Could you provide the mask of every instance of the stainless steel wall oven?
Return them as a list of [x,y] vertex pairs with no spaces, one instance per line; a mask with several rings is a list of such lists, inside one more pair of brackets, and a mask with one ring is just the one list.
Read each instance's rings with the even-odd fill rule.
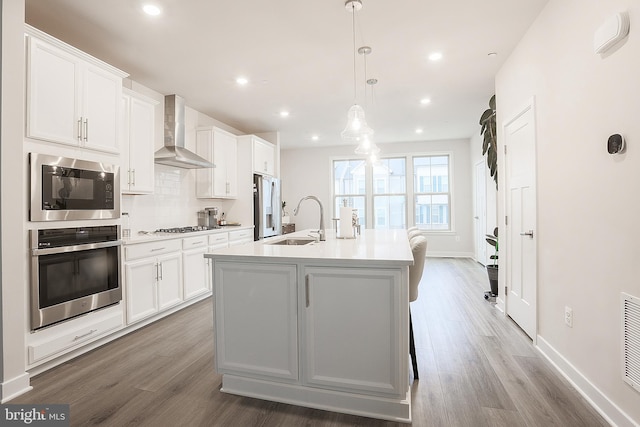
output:
[[120,212],[119,199],[120,189],[119,166],[103,163],[34,153],[30,153],[30,194],[31,198],[30,207],[30,221],[37,221],[92,219],[106,219],[119,218]]
[[114,225],[103,226],[31,230],[31,329],[33,330],[119,302],[122,298],[121,275],[120,267],[121,253],[120,226]]

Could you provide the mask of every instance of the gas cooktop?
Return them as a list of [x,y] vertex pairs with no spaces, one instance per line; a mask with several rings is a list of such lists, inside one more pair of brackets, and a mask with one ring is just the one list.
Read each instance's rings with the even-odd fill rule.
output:
[[182,227],[164,228],[158,229],[153,233],[185,233],[201,231],[205,231],[220,228],[218,227],[196,226],[185,226],[187,227]]

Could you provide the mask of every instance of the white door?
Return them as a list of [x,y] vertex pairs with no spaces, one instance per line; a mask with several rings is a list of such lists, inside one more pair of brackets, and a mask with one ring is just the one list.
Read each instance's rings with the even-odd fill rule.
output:
[[475,253],[476,261],[484,265],[487,265],[487,244],[485,239],[486,229],[486,171],[487,167],[485,161],[480,161],[475,166],[475,197],[474,212],[475,242]]
[[537,277],[536,238],[536,199],[535,176],[535,116],[533,99],[528,106],[503,127],[504,141],[506,147],[505,158],[506,176],[505,211],[507,216],[505,232],[506,244],[500,247],[502,257],[502,247],[506,249],[506,262],[502,265],[506,267],[505,279],[507,288],[506,301],[506,312],[534,341],[536,333],[536,299]]

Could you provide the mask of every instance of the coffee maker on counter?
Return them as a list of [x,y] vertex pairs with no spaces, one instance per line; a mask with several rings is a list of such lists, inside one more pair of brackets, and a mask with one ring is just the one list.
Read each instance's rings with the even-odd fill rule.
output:
[[208,207],[201,211],[198,211],[198,226],[203,226],[211,229],[220,228],[218,221],[218,207]]

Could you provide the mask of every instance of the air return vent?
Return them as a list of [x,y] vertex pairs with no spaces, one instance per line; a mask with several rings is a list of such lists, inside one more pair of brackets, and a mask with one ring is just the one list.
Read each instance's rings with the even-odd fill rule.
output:
[[634,297],[628,294],[622,293],[623,335],[623,380],[633,387],[636,391],[640,391],[640,298]]

